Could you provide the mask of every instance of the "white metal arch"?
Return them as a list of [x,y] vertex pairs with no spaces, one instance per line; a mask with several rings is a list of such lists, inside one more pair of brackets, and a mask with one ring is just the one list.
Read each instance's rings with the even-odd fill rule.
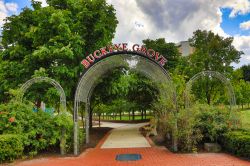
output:
[[234,91],[230,82],[224,75],[216,71],[203,71],[201,72],[196,74],[186,83],[185,96],[185,106],[187,109],[190,105],[189,93],[190,93],[193,83],[199,79],[205,76],[210,76],[216,78],[222,82],[225,85],[228,92],[228,98],[231,108],[234,105],[236,105],[236,101]]
[[60,104],[63,110],[65,111],[66,109],[66,98],[65,93],[63,89],[59,83],[53,79],[52,79],[48,77],[35,77],[31,79],[26,82],[20,87],[21,93],[19,97],[19,100],[22,101],[24,95],[27,90],[31,86],[36,83],[44,82],[48,83],[52,85],[56,88],[60,95]]
[[[140,72],[144,74],[153,80],[160,83],[164,83],[169,85],[169,95],[173,100],[176,106],[176,94],[175,87],[168,72],[164,68],[148,57],[142,55],[136,52],[114,52],[99,61],[86,70],[84,72],[80,78],[77,87],[75,94],[74,105],[74,154],[77,155],[79,151],[78,139],[78,113],[81,102],[85,104],[85,121],[86,139],[86,143],[90,142],[89,141],[89,117],[90,111],[89,109],[90,103],[89,99],[96,84],[96,81],[104,75],[110,69],[127,65],[126,59],[130,56],[136,56],[140,59],[137,64],[135,70]],[[174,145],[176,150],[178,145]]]

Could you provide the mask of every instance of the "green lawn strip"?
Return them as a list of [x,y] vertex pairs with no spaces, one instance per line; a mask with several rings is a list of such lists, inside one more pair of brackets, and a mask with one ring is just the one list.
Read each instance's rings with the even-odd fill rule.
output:
[[[101,120],[112,120],[113,121],[114,120],[119,121],[120,120],[120,116],[118,115],[117,114],[116,118],[115,118],[111,116],[107,118],[107,116],[105,116],[104,119],[102,115]],[[126,120],[132,120],[132,116],[131,114],[130,119],[129,118],[129,116],[127,115],[122,115],[121,120]],[[141,118],[142,120],[141,115],[135,115],[134,118],[134,120],[141,120]],[[148,115],[147,114],[146,119],[148,119],[152,118],[152,115]],[[98,117],[94,117],[94,119],[98,120]],[[145,118],[146,117],[142,118],[145,119]]]
[[240,116],[241,116],[242,124],[242,129],[249,130],[250,132],[250,109],[246,110],[241,111]]

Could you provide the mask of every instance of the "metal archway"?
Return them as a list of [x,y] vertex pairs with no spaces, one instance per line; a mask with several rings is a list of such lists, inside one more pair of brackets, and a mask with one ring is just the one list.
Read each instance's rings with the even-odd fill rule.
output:
[[52,85],[56,88],[60,95],[60,104],[63,110],[65,111],[66,109],[66,98],[65,93],[63,89],[59,83],[53,79],[46,77],[35,77],[31,79],[26,82],[20,87],[21,93],[19,97],[19,100],[22,102],[23,97],[25,93],[29,87],[36,83],[44,82],[48,83]]
[[109,70],[118,67],[127,66],[127,60],[129,56],[135,56],[139,59],[135,69],[136,70],[144,74],[153,80],[161,83],[170,84],[169,94],[172,98],[176,106],[176,93],[174,84],[173,84],[170,76],[166,70],[156,62],[148,57],[138,52],[127,51],[123,52],[114,52],[110,53],[104,58],[95,63],[89,68],[83,72],[78,83],[77,88],[75,93],[74,108],[74,154],[77,155],[79,151],[78,141],[78,115],[79,107],[81,102],[85,104],[85,121],[86,139],[86,143],[90,142],[89,141],[89,115],[90,111],[89,107],[90,103],[89,97],[90,98],[94,89],[97,84],[97,80],[103,76]]
[[224,75],[216,71],[203,71],[201,72],[196,74],[186,83],[185,96],[185,106],[186,108],[190,107],[190,103],[189,94],[191,90],[193,83],[197,80],[205,76],[210,76],[216,78],[222,82],[225,85],[228,92],[229,97],[228,98],[230,104],[230,108],[235,105],[236,105],[236,101],[234,91],[230,82]]

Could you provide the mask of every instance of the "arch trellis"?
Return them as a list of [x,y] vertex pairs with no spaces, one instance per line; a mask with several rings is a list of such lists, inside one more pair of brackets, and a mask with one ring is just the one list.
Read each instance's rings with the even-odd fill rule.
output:
[[[126,60],[129,56],[136,56],[141,60],[138,60],[138,64],[136,66],[136,70],[144,74],[149,77],[153,80],[157,80],[162,83],[167,83],[169,86],[169,94],[175,103],[176,105],[176,93],[174,84],[173,84],[170,76],[166,70],[155,61],[148,57],[138,52],[127,51],[123,52],[120,52],[113,52],[108,54],[90,67],[83,72],[78,83],[77,88],[75,93],[74,106],[74,154],[77,155],[79,151],[79,147],[78,144],[79,140],[78,135],[78,113],[81,103],[85,103],[85,121],[86,143],[90,142],[89,141],[89,126],[90,104],[90,98],[94,89],[97,84],[97,80],[107,73],[107,71],[114,68],[119,67],[125,66]],[[177,147],[177,144],[172,145]]]
[[234,91],[232,86],[229,80],[222,74],[216,71],[203,71],[201,72],[196,74],[186,83],[185,96],[185,106],[187,109],[190,105],[189,93],[190,93],[193,83],[199,79],[206,76],[208,77],[212,77],[216,78],[222,82],[226,87],[228,94],[228,99],[231,107],[235,105],[236,105],[236,101]]
[[59,83],[53,79],[52,79],[48,77],[35,77],[31,79],[26,82],[20,87],[21,93],[19,97],[19,99],[21,102],[25,93],[28,89],[29,88],[34,84],[37,83],[44,82],[48,83],[52,85],[56,88],[60,95],[60,104],[63,110],[66,110],[66,98],[65,93],[63,89]]

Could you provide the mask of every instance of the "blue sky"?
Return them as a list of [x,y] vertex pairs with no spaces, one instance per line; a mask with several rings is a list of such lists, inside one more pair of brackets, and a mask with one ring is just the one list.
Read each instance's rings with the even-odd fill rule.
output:
[[241,30],[240,27],[240,23],[250,20],[250,14],[243,15],[239,15],[233,18],[230,18],[229,16],[232,10],[233,9],[225,8],[221,8],[222,16],[222,21],[221,26],[224,31],[228,34],[232,36],[237,35],[250,35],[250,31],[248,30]]
[[[234,64],[235,67],[239,67],[245,64],[250,64],[250,0],[170,0],[158,1],[152,0],[107,0],[108,3],[113,5],[116,10],[116,14],[119,22],[113,43],[128,42],[129,44],[140,43],[143,39],[148,38],[154,39],[163,37],[170,42],[175,42],[184,41],[191,37],[193,32],[198,29],[202,29],[211,30],[220,35],[226,37],[230,36],[234,37],[234,46],[239,50],[244,51],[245,55],[242,56],[239,64]],[[30,6],[30,0],[0,0],[5,6],[5,10],[1,11],[2,7],[0,6],[0,26],[4,23],[1,20],[8,15],[14,14],[18,14],[23,7]],[[46,6],[46,0],[37,0],[43,2],[43,6]],[[17,8],[15,11],[15,6],[13,3],[17,4]]]
[[6,3],[10,3],[13,2],[18,4],[18,6],[19,12],[23,7],[30,6],[30,1],[28,0],[7,0],[3,1]]

